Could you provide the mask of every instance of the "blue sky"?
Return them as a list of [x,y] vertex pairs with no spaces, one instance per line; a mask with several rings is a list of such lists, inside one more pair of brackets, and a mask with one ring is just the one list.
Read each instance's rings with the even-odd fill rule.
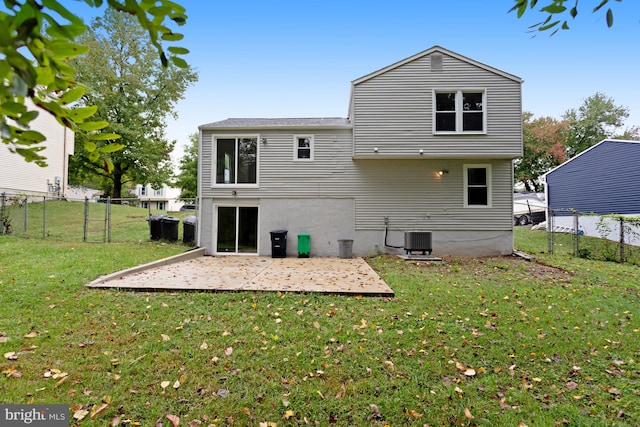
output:
[[[180,30],[186,36],[179,45],[191,50],[185,59],[199,72],[199,81],[187,91],[185,99],[178,104],[179,120],[170,120],[167,135],[183,146],[199,125],[232,117],[346,117],[351,81],[385,66],[437,45],[523,78],[523,109],[540,116],[560,117],[567,109],[579,107],[586,98],[600,91],[630,109],[631,115],[626,125],[640,125],[640,49],[640,0],[626,0],[612,4],[614,12],[614,27],[608,30],[602,13],[592,14],[590,10],[599,0],[581,1],[579,17],[571,23],[571,30],[558,32],[553,38],[546,32],[533,37],[526,27],[542,19],[543,15],[531,12],[520,19],[507,12],[513,4],[513,0],[397,0],[393,1],[373,0],[254,0],[177,0],[187,8],[188,22]],[[178,148],[175,158],[183,152]]]

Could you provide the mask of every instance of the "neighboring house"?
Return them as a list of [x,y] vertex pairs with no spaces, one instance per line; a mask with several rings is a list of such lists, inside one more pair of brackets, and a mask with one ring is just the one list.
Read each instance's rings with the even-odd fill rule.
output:
[[10,152],[8,144],[0,143],[0,193],[34,195],[62,198],[67,192],[69,156],[74,153],[74,132],[59,124],[51,114],[36,107],[27,100],[29,108],[39,109],[39,116],[31,122],[31,129],[42,133],[47,139],[40,145],[46,148],[38,153],[45,156],[48,166],[41,167],[32,162],[26,162],[23,157],[15,153]]
[[433,253],[480,256],[513,253],[513,159],[522,155],[521,78],[437,46],[352,81],[348,118],[250,119],[229,119],[200,126],[199,159],[199,244],[209,254],[228,253],[270,255],[272,246],[270,231],[288,230],[287,255],[297,256],[297,234],[310,234],[311,256],[338,256],[340,239],[353,239],[353,255],[402,251],[385,245],[402,246],[405,231],[419,230],[432,231]]
[[[610,140],[603,140],[545,174],[546,198],[553,217],[550,222],[554,228],[575,232],[574,211],[580,214],[578,231],[588,235],[600,237],[597,225],[601,215],[611,214],[640,216],[640,193],[638,186],[640,179],[640,141]],[[614,232],[610,238],[616,241],[619,237],[619,232]]]
[[160,188],[155,189],[150,184],[144,185],[138,184],[135,191],[137,196],[141,203],[141,207],[154,210],[160,210],[172,212],[179,211],[184,202],[179,200],[181,189],[170,187],[165,184]]

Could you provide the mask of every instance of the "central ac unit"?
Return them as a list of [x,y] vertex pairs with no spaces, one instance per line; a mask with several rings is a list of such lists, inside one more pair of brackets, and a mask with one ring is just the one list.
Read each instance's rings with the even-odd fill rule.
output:
[[432,233],[429,231],[406,231],[404,234],[404,249],[407,255],[411,255],[413,251],[417,251],[422,252],[422,255],[426,255],[427,251],[430,256],[433,250],[432,245]]

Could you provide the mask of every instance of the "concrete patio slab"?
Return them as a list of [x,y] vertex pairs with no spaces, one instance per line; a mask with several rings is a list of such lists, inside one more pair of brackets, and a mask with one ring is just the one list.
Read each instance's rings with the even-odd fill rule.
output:
[[203,251],[197,250],[163,260],[119,272],[96,279],[86,286],[94,288],[110,288],[152,290],[240,291],[318,292],[323,293],[353,294],[383,296],[395,296],[393,291],[362,258],[343,259],[339,258],[276,258],[252,256],[203,256]]

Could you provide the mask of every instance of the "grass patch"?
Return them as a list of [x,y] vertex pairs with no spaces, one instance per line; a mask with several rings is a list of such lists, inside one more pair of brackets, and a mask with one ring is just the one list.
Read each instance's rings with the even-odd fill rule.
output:
[[[0,401],[7,403],[62,403],[90,413],[75,425],[105,425],[115,419],[122,425],[153,425],[159,420],[168,425],[167,413],[181,418],[180,425],[259,425],[266,422],[288,425],[519,425],[633,425],[640,417],[640,345],[640,325],[638,317],[640,270],[635,266],[543,254],[547,246],[533,247],[541,233],[518,229],[517,247],[536,254],[537,263],[512,258],[448,259],[442,265],[400,261],[391,257],[375,257],[367,260],[397,293],[395,298],[261,292],[136,292],[88,289],[82,286],[98,276],[185,250],[184,246],[146,241],[105,245],[0,236],[0,355],[9,355],[0,359]],[[141,234],[149,233],[145,221]]]

